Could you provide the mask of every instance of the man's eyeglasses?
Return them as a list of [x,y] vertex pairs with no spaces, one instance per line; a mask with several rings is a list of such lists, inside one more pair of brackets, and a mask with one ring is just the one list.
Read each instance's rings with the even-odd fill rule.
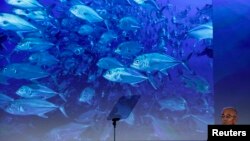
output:
[[221,115],[221,118],[225,118],[228,119],[236,117],[237,116],[229,115]]

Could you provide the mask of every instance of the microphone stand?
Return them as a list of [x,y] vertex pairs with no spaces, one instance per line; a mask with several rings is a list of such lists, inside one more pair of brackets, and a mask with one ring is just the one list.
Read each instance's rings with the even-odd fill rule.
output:
[[116,141],[116,134],[115,130],[116,126],[116,122],[120,120],[120,118],[113,118],[112,121],[113,121],[114,133],[114,141]]

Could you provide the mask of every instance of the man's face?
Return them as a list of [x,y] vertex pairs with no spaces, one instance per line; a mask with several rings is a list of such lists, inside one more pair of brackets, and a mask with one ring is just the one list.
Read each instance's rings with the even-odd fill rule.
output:
[[222,124],[225,125],[235,125],[237,120],[236,114],[235,111],[234,111],[231,109],[227,109],[223,110],[221,117],[222,119]]

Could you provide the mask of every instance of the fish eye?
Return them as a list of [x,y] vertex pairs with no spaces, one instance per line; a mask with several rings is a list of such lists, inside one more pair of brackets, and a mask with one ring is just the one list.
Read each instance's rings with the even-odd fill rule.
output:
[[12,68],[11,71],[14,73],[18,72],[15,70],[17,69]]
[[80,49],[76,49],[75,52],[76,55],[78,55],[82,52],[81,51]]
[[30,56],[29,59],[30,60],[34,60],[36,58],[34,56]]
[[3,72],[5,72],[9,69],[5,68],[4,67]]
[[135,60],[135,63],[138,64],[139,64],[139,60]]
[[25,92],[25,88],[21,88],[20,92],[21,91],[23,94]]
[[4,20],[3,23],[4,25],[5,23],[5,25],[9,23],[9,22]]

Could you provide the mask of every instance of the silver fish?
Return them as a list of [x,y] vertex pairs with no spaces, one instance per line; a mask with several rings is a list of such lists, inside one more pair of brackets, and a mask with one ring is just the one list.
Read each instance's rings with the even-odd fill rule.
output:
[[28,51],[30,52],[43,51],[47,50],[54,46],[55,44],[51,42],[38,38],[27,38],[23,39],[20,43],[19,42],[15,49],[15,51]]
[[31,54],[28,59],[30,59],[28,60],[32,63],[34,63],[41,66],[49,66],[56,65],[59,61],[56,57],[52,55],[47,52],[40,52],[32,54]]
[[124,65],[119,62],[116,58],[108,57],[103,57],[105,58],[100,58],[102,59],[98,60],[97,65],[99,68],[105,69],[109,69],[114,68],[123,67]]
[[160,110],[169,109],[167,110],[174,111],[183,111],[187,109],[187,102],[184,98],[180,97],[170,97],[172,98],[168,98],[162,99],[160,100],[159,103],[161,107]]
[[85,36],[83,35],[88,35],[92,33],[94,30],[95,29],[91,26],[86,24],[84,25],[83,25],[79,28],[78,32],[79,34]]
[[110,81],[124,83],[132,84],[133,85],[144,81],[148,79],[147,77],[135,70],[130,68],[112,68],[114,69],[110,69],[106,71],[103,75],[103,77]]
[[147,53],[149,54],[144,54],[136,57],[131,65],[131,67],[136,69],[148,72],[159,71],[163,71],[173,67],[179,64],[182,64],[182,62],[168,55],[164,55],[159,53]]
[[25,79],[32,80],[42,78],[49,76],[49,73],[48,73],[43,70],[38,66],[31,65],[27,63],[13,63],[15,64],[11,64],[5,67],[4,68],[1,72],[2,75],[12,78],[19,79]]
[[44,100],[38,99],[19,99],[12,101],[5,109],[5,111],[11,114],[16,115],[26,116],[29,115],[34,115],[45,118],[49,118],[44,114],[53,111],[59,108],[59,110],[63,113],[66,118],[67,116],[67,115],[63,107],[58,106],[50,102]]
[[29,85],[24,85],[19,88],[16,92],[16,94],[24,98],[32,98],[47,99],[55,96],[58,95],[65,101],[66,101],[66,100],[63,94],[55,92],[55,91],[45,86],[38,84],[33,84]]
[[70,12],[77,17],[81,19],[86,20],[91,23],[98,22],[102,22],[103,20],[103,18],[98,15],[98,13],[91,8],[87,6],[83,5],[75,5],[70,8]]
[[189,36],[199,40],[206,39],[213,39],[213,27],[212,22],[208,22],[208,23],[203,24],[193,28],[194,29],[189,30],[188,33]]
[[204,78],[200,76],[196,75],[182,75],[181,78],[182,81],[185,85],[185,87],[193,89],[197,92],[199,93],[206,94],[210,92],[211,91],[210,88],[209,82]]
[[151,8],[152,7],[158,10],[160,10],[159,6],[158,5],[155,0],[134,0],[135,4],[136,2],[137,4],[142,6],[146,8]]
[[4,29],[4,30],[21,31],[34,31],[39,30],[36,27],[27,21],[18,16],[12,14],[6,13],[0,13],[0,28]]
[[136,55],[142,51],[143,47],[139,42],[135,41],[126,41],[128,42],[123,42],[119,44],[115,50],[115,54],[116,53],[124,57],[131,57]]
[[18,15],[24,16],[33,20],[37,21],[41,21],[45,20],[49,17],[46,12],[47,11],[39,10],[35,10],[37,11],[31,10],[31,11],[23,9],[14,9],[13,12]]
[[110,43],[115,39],[117,39],[117,35],[114,31],[110,30],[102,34],[98,43],[103,44],[101,45],[106,45]]
[[22,8],[28,9],[32,9],[43,8],[43,6],[36,0],[6,0],[4,1],[10,5]]
[[119,20],[119,24],[117,26],[121,29],[127,31],[133,30],[132,31],[139,29],[140,27],[141,29],[141,27],[138,21],[133,17],[123,17],[123,18]]

